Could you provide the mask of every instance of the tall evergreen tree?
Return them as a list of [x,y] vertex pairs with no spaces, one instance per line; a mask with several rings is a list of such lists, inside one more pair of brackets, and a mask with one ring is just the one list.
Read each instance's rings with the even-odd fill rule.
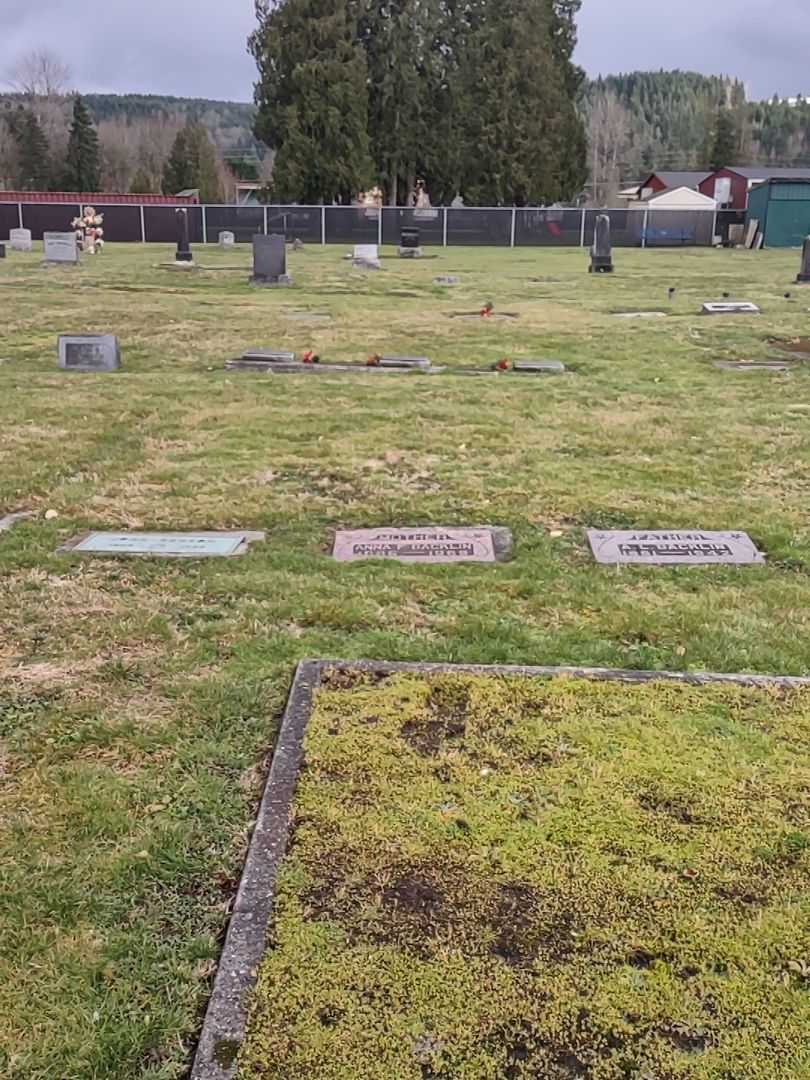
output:
[[77,94],[74,101],[72,122],[69,137],[64,178],[64,186],[66,191],[87,192],[98,192],[100,185],[100,166],[98,137],[89,112],[81,96]]
[[51,169],[48,144],[40,123],[32,110],[26,110],[20,114],[16,115],[11,122],[11,128],[18,148],[19,160],[18,183],[21,190],[48,190]]
[[369,153],[367,65],[364,51],[357,41],[357,20],[347,0],[286,0],[272,10],[268,0],[258,0],[259,26],[249,42],[261,74],[256,90],[255,135],[276,150],[270,189],[272,197],[280,201],[321,202],[348,201],[371,180],[373,172]]
[[178,132],[164,168],[162,186],[165,194],[175,194],[186,189],[198,189],[203,203],[222,202],[223,195],[216,152],[206,130],[201,124],[189,122]]
[[728,109],[723,108],[718,112],[715,126],[713,143],[710,156],[709,165],[712,171],[726,167],[735,161],[737,149],[737,135],[733,118]]

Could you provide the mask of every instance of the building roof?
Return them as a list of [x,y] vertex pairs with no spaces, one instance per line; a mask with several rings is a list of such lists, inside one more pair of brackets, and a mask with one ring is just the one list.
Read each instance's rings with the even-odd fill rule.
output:
[[749,180],[763,181],[769,179],[807,179],[810,175],[810,166],[785,168],[765,165],[757,166],[728,166],[727,170],[735,173]]
[[705,195],[694,188],[686,185],[681,185],[677,187],[664,189],[660,191],[652,192],[640,201],[651,204],[659,201],[663,202],[674,201],[671,197],[678,196],[696,205],[716,206],[715,200],[709,196]]
[[645,187],[651,178],[655,177],[665,184],[667,189],[682,187],[695,188],[711,174],[705,171],[654,171],[640,184],[641,188]]
[[107,192],[53,192],[0,190],[0,203],[52,203],[99,206],[114,204],[130,204],[173,205],[177,203],[199,203],[198,197],[185,195],[170,196],[147,193],[140,194]]

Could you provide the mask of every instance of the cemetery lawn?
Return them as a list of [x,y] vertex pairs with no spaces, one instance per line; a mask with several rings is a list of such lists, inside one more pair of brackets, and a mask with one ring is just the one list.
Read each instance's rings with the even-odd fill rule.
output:
[[[281,709],[296,660],[317,657],[549,664],[804,674],[810,673],[810,535],[808,531],[810,372],[799,359],[787,373],[718,371],[711,361],[776,356],[771,340],[810,336],[810,290],[795,286],[798,252],[617,251],[613,276],[589,276],[584,251],[448,249],[420,262],[384,259],[382,273],[351,272],[338,247],[290,255],[291,289],[257,290],[246,285],[250,252],[197,251],[202,265],[243,267],[182,274],[156,269],[170,250],[112,245],[77,268],[41,268],[41,251],[0,261],[0,514],[29,509],[35,516],[0,534],[0,1015],[0,1075],[15,1080],[176,1080],[188,1069]],[[328,555],[336,527],[500,524],[514,531],[514,560],[498,565],[415,566],[376,562],[335,564]],[[222,369],[225,359],[254,346],[318,350],[325,359],[363,359],[370,351],[427,355],[436,363],[484,366],[503,356],[561,358],[571,371],[565,376],[466,378],[447,375],[265,376]],[[593,562],[582,531],[587,527],[745,529],[768,558],[764,567],[606,568]],[[55,548],[84,529],[265,529],[268,539],[241,558],[190,562],[58,556]],[[56,334],[81,331],[113,332],[121,339],[123,371],[99,376],[56,371]],[[759,928],[749,944],[739,935],[735,962],[749,981],[793,1001],[798,978],[787,932],[755,979],[763,945]],[[703,318],[699,305],[724,293],[761,304],[760,317]],[[478,310],[488,300],[519,320],[457,322],[447,312]],[[777,808],[737,806],[730,836]],[[771,929],[769,908],[740,903],[740,922]],[[617,790],[632,791],[632,756],[610,764]],[[806,786],[789,827],[797,835],[808,832]],[[614,311],[667,310],[668,318],[622,321]],[[799,710],[784,713],[787,739],[804,731]],[[667,958],[656,956],[637,978],[656,979]],[[332,314],[331,322],[301,323],[300,311]],[[431,284],[439,273],[460,276],[455,289]],[[719,799],[737,773],[732,772],[714,777]],[[672,1009],[672,1023],[697,1023],[697,1016]],[[709,1015],[703,1024],[713,1040],[723,1026]],[[764,737],[757,720],[748,737],[755,748]],[[693,922],[696,943],[712,936]]]
[[634,685],[455,674],[377,676],[338,671],[326,675],[308,726],[286,857],[278,879],[272,941],[262,968],[240,1070],[243,1080],[356,1080],[491,1080],[652,1077],[656,1080],[786,1080],[810,1075],[810,893],[810,833],[808,826],[810,691],[768,691],[726,686]]

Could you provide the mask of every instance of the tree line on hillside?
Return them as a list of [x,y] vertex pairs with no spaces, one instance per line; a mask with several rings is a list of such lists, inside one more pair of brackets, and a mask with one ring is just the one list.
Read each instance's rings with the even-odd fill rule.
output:
[[[208,103],[190,101],[175,113],[165,106],[152,114],[103,109],[101,121],[90,106],[99,96],[85,97],[68,91],[69,70],[48,52],[35,52],[20,59],[9,81],[14,91],[0,97],[0,188],[28,190],[109,191],[174,194],[186,188],[198,188],[204,201],[221,202],[240,170],[236,161],[231,168],[209,132],[217,117],[232,118],[239,106],[230,107],[213,117],[204,108]],[[261,175],[262,162],[258,156],[246,159],[255,177]],[[214,128],[226,146],[227,137]]]
[[580,105],[588,130],[589,168],[596,202],[610,202],[623,181],[640,178],[654,170],[699,170],[734,164],[766,164],[786,166],[810,164],[810,102],[799,101],[794,107],[776,98],[768,102],[747,102],[743,84],[739,80],[680,71],[640,72],[605,77],[589,82],[584,89]]
[[258,0],[259,27],[249,41],[259,69],[255,133],[276,152],[268,197],[276,201],[349,202],[370,185],[380,185],[387,203],[402,205],[420,177],[436,203],[448,203],[459,192],[468,205],[546,204],[578,196],[586,179],[586,136],[576,105],[584,74],[571,60],[576,40],[575,17],[582,0],[383,0],[332,0],[327,8],[317,0]]

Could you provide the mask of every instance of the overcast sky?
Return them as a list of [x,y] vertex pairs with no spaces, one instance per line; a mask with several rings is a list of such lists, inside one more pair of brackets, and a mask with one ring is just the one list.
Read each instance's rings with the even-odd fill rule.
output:
[[[0,40],[3,44],[0,65],[31,48],[46,47],[62,55],[70,63],[77,86],[86,91],[159,93],[250,101],[256,68],[246,52],[246,37],[255,24],[254,0],[88,0],[0,0]],[[737,76],[745,82],[752,98],[810,93],[810,0],[783,0],[771,7],[760,0],[680,0],[678,4],[644,3],[640,0],[584,0],[580,21],[579,61],[591,75],[638,69],[679,68]]]

